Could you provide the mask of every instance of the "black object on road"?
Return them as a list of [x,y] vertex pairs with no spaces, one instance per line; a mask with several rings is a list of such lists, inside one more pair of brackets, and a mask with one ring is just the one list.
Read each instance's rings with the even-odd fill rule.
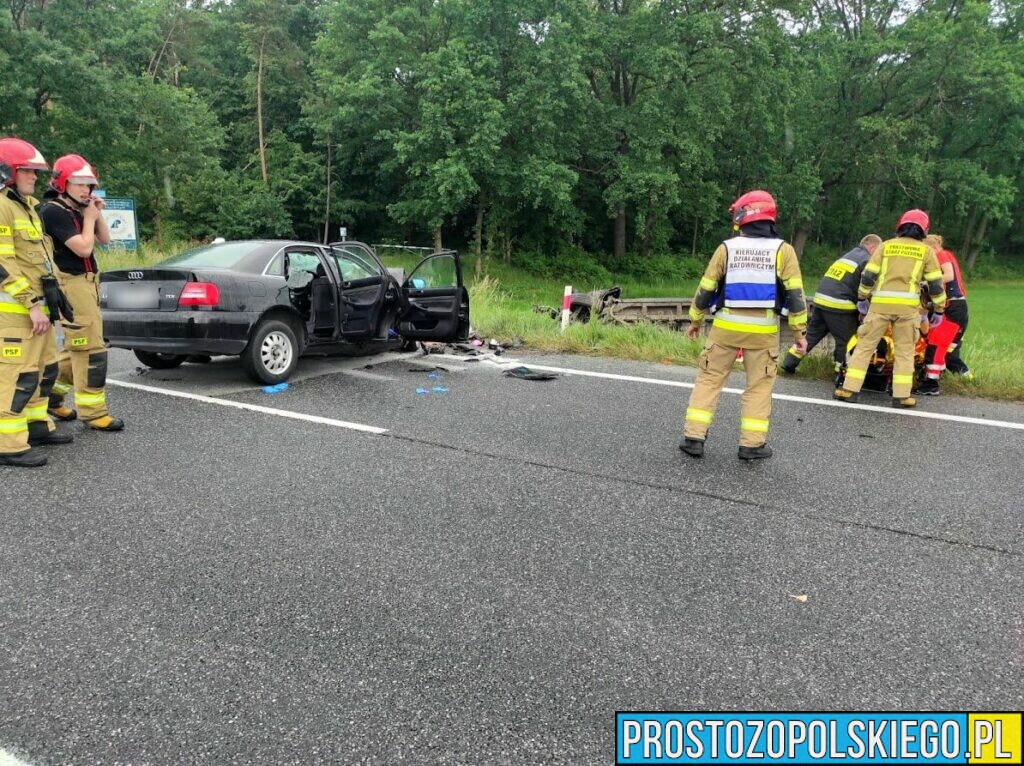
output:
[[559,377],[557,373],[535,370],[525,366],[518,367],[505,370],[504,375],[508,377],[512,377],[527,380],[542,381],[555,379]]

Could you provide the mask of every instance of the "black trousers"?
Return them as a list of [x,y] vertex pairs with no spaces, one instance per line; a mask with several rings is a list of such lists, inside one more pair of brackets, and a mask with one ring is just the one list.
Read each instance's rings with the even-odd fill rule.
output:
[[835,342],[834,359],[837,365],[844,366],[846,362],[846,351],[849,340],[857,331],[858,326],[857,317],[857,312],[841,312],[815,307],[810,318],[807,329],[807,354],[827,335],[832,335]]

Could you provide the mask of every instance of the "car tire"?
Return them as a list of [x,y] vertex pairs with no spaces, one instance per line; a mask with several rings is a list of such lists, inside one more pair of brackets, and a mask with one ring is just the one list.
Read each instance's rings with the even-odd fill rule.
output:
[[268,319],[260,322],[253,331],[249,343],[241,355],[242,366],[249,377],[257,383],[274,384],[287,380],[296,368],[301,351],[294,328],[286,322],[274,319]]
[[173,369],[178,367],[185,362],[187,356],[184,355],[136,350],[132,350],[137,359],[145,365],[153,369]]

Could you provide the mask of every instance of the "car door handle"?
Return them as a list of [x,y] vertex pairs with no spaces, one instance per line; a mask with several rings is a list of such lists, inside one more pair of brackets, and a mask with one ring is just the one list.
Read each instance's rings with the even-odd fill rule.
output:
[[449,313],[449,309],[443,308],[445,307],[437,308],[429,307],[411,299],[410,303],[411,307],[415,308],[428,314],[444,314]]

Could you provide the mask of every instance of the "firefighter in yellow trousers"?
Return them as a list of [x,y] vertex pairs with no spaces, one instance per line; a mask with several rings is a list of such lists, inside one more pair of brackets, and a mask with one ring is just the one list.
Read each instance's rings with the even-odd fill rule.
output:
[[895,347],[892,383],[893,407],[912,408],[917,402],[911,395],[914,376],[914,358],[920,302],[920,282],[925,280],[934,307],[935,325],[941,322],[946,302],[942,271],[933,248],[923,241],[929,230],[929,217],[923,210],[913,209],[905,212],[898,221],[895,238],[885,241],[875,251],[864,268],[858,293],[860,300],[870,299],[870,307],[858,333],[858,343],[849,364],[843,387],[836,389],[834,396],[838,401],[855,402],[866,376],[871,356],[880,340],[891,327]]
[[[91,195],[98,185],[96,172],[86,159],[72,153],[54,161],[50,184],[38,211],[47,234],[53,240],[54,258],[60,273],[61,284],[73,309],[73,322],[63,322],[64,346],[61,350],[59,375],[49,401],[49,415],[60,420],[82,419],[92,430],[119,431],[125,426],[121,420],[110,416],[106,402],[107,351],[105,347],[98,293],[100,273],[93,252],[95,244],[109,244],[110,233],[101,215],[104,201]],[[64,396],[73,390],[76,410],[64,406]]]
[[50,321],[50,309],[45,296],[56,294],[54,270],[40,220],[35,211],[36,201],[31,195],[35,188],[38,171],[48,171],[49,167],[37,148],[18,138],[0,138],[0,163],[8,168],[0,195],[0,465],[30,467],[44,465],[48,459],[33,446],[70,443],[72,436],[58,432],[47,414],[47,400],[58,371],[54,333]]
[[700,356],[696,383],[686,411],[681,451],[694,457],[703,457],[705,441],[721,391],[741,349],[748,383],[742,399],[739,458],[747,461],[771,457],[773,449],[766,443],[779,355],[779,312],[784,308],[795,337],[795,348],[805,351],[807,314],[800,270],[795,250],[775,233],[776,203],[769,193],[757,189],[740,196],[729,209],[738,235],[722,243],[716,250],[702,278],[689,313],[691,324],[686,334],[696,341],[706,313],[714,304],[718,306],[706,344]]

